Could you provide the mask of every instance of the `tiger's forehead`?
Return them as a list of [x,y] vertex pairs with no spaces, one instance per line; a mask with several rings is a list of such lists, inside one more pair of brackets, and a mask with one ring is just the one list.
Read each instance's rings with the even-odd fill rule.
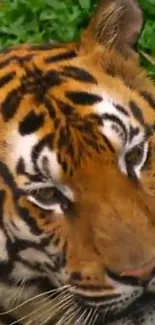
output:
[[[129,110],[141,124],[146,121],[154,121],[154,115],[155,102],[154,93],[154,87],[150,81],[145,77],[144,73],[133,60],[127,60],[114,52],[108,50],[92,49],[92,53],[88,55],[79,55],[79,49],[77,44],[64,45],[30,46],[29,47],[23,46],[8,50],[0,55],[0,76],[2,85],[1,89],[2,107],[1,111],[5,122],[11,121],[14,116],[18,119],[18,110],[20,110],[20,120],[22,117],[22,106],[28,108],[27,106],[31,104],[34,110],[41,110],[41,105],[45,105],[52,120],[55,119],[59,114],[62,119],[64,114],[67,118],[72,114],[77,119],[77,113],[82,117],[89,114],[92,106],[103,99],[109,99],[126,110]],[[31,95],[31,103],[29,97],[27,105],[26,100],[29,95]],[[6,109],[11,105],[12,109]],[[34,117],[29,116],[29,119]],[[50,102],[50,95],[52,100]]]
[[1,123],[5,126],[3,130],[4,136],[13,147],[13,159],[17,161],[23,156],[32,168],[32,161],[36,160],[42,150],[42,157],[46,156],[47,151],[56,154],[58,163],[62,166],[63,170],[72,174],[74,169],[80,165],[82,160],[92,155],[92,152],[101,153],[108,148],[109,152],[116,148],[119,152],[127,142],[127,150],[143,141],[145,135],[154,131],[155,111],[154,113],[155,102],[153,93],[154,87],[145,77],[137,65],[132,61],[120,58],[117,53],[95,50],[89,55],[79,56],[77,44],[62,46],[54,46],[22,47],[8,51],[0,56],[0,81],[2,85],[0,92],[1,96]]

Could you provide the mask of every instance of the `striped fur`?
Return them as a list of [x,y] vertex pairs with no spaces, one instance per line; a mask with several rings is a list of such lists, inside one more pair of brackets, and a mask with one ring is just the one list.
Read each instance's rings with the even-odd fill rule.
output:
[[[155,158],[155,87],[139,66],[135,46],[142,24],[141,12],[135,0],[103,0],[78,44],[26,45],[8,49],[0,53],[0,325],[30,325],[63,324],[86,325],[106,324],[113,325],[155,325],[155,280],[154,276],[155,256],[155,202]],[[143,268],[146,276],[140,278]]]

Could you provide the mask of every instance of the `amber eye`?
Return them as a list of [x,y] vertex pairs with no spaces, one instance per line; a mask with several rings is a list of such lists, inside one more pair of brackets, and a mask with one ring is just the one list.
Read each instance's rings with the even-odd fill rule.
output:
[[134,148],[125,155],[125,159],[127,166],[135,166],[140,164],[143,158],[144,152],[144,144],[141,144],[134,147]]
[[59,200],[59,192],[56,188],[52,187],[42,188],[35,190],[32,191],[31,194],[35,199],[36,200],[43,204],[47,205],[51,205],[52,202],[53,204],[58,202]]
[[34,190],[31,191],[31,195],[27,196],[30,201],[44,209],[49,210],[47,209],[52,210],[53,206],[55,205],[59,205],[62,209],[63,210],[68,209],[69,204],[70,202],[57,188],[53,187],[44,187],[46,188],[42,188]]

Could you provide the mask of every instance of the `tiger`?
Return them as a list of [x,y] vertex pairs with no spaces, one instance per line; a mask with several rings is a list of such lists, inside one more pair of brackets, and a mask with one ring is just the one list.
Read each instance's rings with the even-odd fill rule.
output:
[[67,44],[30,44],[20,45],[2,50],[0,54],[0,325],[150,325],[155,325],[155,86],[139,63],[137,44],[143,25],[143,17],[141,8],[136,0],[101,0],[88,25],[83,32],[80,41]]

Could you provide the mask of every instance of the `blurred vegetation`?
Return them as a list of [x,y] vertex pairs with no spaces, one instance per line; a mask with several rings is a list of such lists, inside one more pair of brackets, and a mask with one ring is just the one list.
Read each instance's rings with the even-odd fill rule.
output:
[[[59,41],[62,42],[69,42],[75,40],[79,40],[81,32],[88,22],[94,8],[99,0],[1,0],[0,15],[0,50],[11,45],[19,44],[28,42],[31,43],[39,43]],[[147,69],[150,76],[155,80],[155,0],[139,0],[141,6],[144,14],[145,23],[141,37],[139,41],[138,48],[140,55],[141,64]]]

